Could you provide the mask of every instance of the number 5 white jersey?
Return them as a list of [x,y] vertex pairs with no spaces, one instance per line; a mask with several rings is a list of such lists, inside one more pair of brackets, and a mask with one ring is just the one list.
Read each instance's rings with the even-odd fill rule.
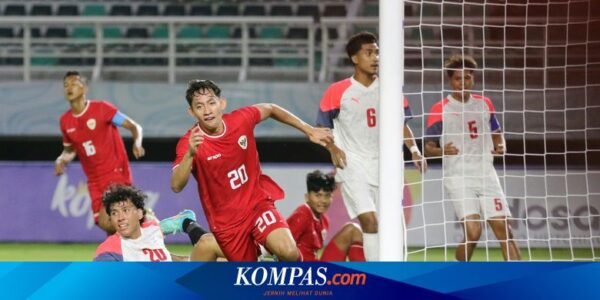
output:
[[494,148],[491,133],[500,130],[500,125],[495,115],[495,109],[490,99],[479,95],[473,95],[464,103],[449,95],[444,99],[438,102],[432,107],[427,123],[426,140],[438,141],[441,148],[448,143],[452,143],[459,151],[458,155],[448,155],[443,157],[444,176],[448,177],[455,176],[479,176],[493,170],[493,159],[492,152]]
[[[317,121],[318,126],[332,128],[336,145],[346,153],[348,168],[337,170],[337,181],[349,180],[350,172],[365,172],[369,184],[378,186],[379,154],[379,131],[378,127],[379,93],[379,80],[375,79],[371,85],[366,87],[351,77],[332,84],[325,92],[321,101]],[[405,120],[410,119],[411,114],[408,102],[404,98]]]

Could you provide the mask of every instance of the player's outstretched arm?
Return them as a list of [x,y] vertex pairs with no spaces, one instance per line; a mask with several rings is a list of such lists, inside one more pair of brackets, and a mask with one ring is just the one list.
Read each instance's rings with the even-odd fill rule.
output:
[[195,127],[192,131],[189,137],[188,142],[188,149],[180,163],[174,168],[171,176],[171,180],[170,184],[173,192],[177,193],[181,192],[186,185],[189,179],[190,174],[192,169],[193,159],[199,146],[204,140],[199,127]]
[[278,105],[270,103],[262,103],[254,105],[256,107],[260,110],[261,116],[261,121],[270,118],[293,127],[303,132],[314,143],[322,145],[324,147],[333,142],[333,136],[329,128],[316,128],[308,124],[293,114]]
[[132,135],[134,142],[132,149],[135,158],[138,159],[145,155],[145,150],[142,146],[143,130],[141,126],[133,120],[127,117],[122,124],[122,126],[130,131]]
[[63,152],[61,154],[55,161],[55,175],[62,175],[67,164],[70,162],[75,158],[76,154],[74,148],[71,146],[64,146]]
[[404,140],[405,144],[411,153],[413,163],[418,170],[422,173],[427,172],[427,161],[423,157],[418,147],[415,142],[413,133],[409,126],[406,123],[404,126]]

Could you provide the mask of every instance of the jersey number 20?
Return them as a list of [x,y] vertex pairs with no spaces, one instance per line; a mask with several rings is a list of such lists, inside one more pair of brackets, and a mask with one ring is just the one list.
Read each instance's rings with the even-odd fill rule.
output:
[[244,165],[243,163],[240,167],[229,172],[228,172],[227,176],[230,180],[230,185],[233,190],[234,190],[240,187],[245,183],[248,181],[248,176]]

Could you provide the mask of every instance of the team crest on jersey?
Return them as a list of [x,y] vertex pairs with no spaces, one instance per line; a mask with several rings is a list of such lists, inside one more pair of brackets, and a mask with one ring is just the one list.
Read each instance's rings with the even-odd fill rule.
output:
[[90,130],[94,130],[96,126],[96,120],[92,118],[93,119],[88,119],[87,124],[87,125]]
[[246,149],[248,145],[246,144],[248,143],[246,135],[242,135],[238,140],[238,143],[241,148],[245,150]]

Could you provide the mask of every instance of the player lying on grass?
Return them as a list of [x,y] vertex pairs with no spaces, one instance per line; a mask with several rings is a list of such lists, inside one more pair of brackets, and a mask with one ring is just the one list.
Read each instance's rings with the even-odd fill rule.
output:
[[[144,207],[144,201],[146,197],[141,191],[133,187],[124,185],[112,185],[103,196],[103,203],[112,225],[117,229],[116,233],[110,236],[97,248],[94,261],[150,261],[154,262],[167,261],[188,261],[189,257],[176,255],[169,252],[164,243],[164,235],[186,232],[190,238],[192,244],[196,245],[203,235],[210,235],[195,222],[195,214],[190,210],[185,210],[173,217],[164,220],[159,224],[155,219],[146,217],[146,211]],[[195,252],[212,251],[204,248],[204,244],[194,247],[190,256],[194,257]]]

